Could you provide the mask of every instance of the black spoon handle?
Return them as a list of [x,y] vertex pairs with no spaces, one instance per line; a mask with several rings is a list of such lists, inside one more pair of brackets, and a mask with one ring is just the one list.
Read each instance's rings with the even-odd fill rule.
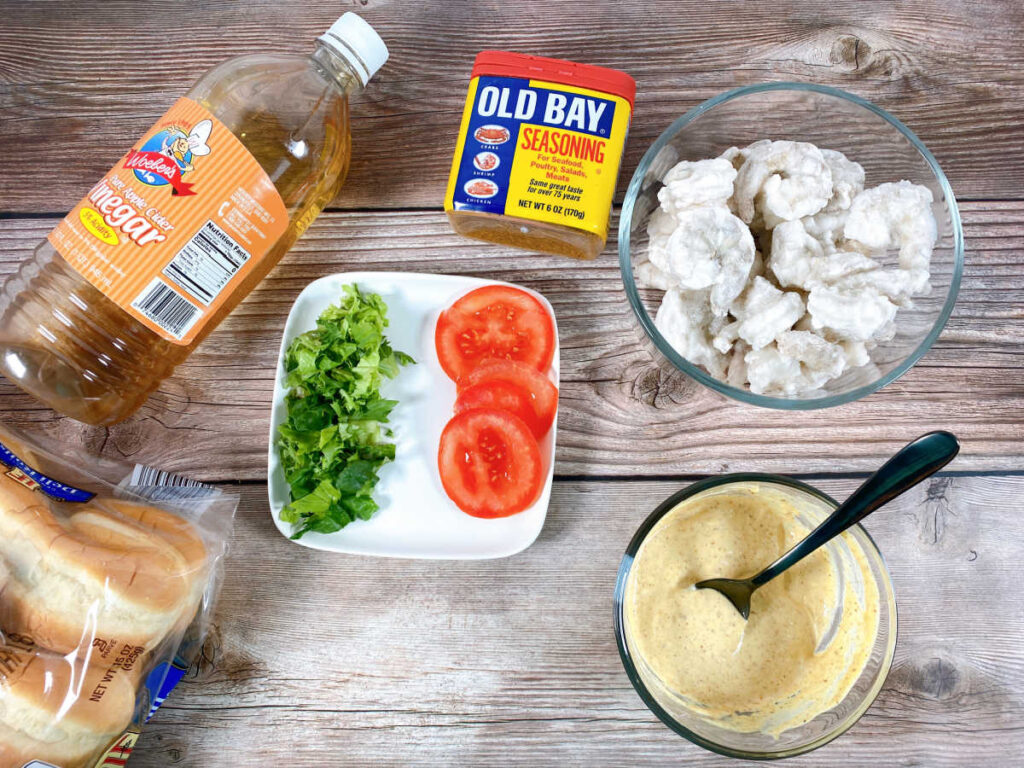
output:
[[946,465],[957,455],[960,446],[956,437],[947,431],[937,431],[926,434],[905,446],[872,475],[842,504],[808,536],[763,571],[752,578],[753,584],[760,586],[782,573],[827,542],[864,518],[877,509],[930,476]]

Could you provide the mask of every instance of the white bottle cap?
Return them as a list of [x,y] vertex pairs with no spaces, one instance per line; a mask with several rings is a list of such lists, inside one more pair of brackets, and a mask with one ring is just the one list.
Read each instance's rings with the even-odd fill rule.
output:
[[370,79],[387,61],[389,54],[386,45],[370,24],[354,13],[348,12],[341,16],[319,40],[347,60],[359,77],[364,87]]

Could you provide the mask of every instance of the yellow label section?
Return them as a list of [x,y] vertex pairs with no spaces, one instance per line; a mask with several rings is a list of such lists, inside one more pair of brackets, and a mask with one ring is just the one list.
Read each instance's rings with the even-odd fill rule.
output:
[[610,100],[616,105],[612,126],[607,138],[574,131],[527,124],[521,125],[506,201],[506,214],[539,221],[570,226],[597,234],[603,239],[607,238],[609,217],[629,125],[630,107],[625,99],[592,90],[532,80],[530,86]]
[[79,216],[80,220],[87,231],[102,242],[107,244],[116,246],[120,242],[114,229],[105,222],[102,215],[94,209],[85,207],[79,211]]

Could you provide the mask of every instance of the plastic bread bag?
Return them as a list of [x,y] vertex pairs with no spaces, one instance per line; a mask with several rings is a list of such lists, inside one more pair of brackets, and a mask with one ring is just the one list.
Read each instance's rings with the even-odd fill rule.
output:
[[171,474],[82,454],[42,437],[29,437],[0,424],[0,768],[105,768],[125,765],[142,727],[199,654],[218,589],[237,497]]

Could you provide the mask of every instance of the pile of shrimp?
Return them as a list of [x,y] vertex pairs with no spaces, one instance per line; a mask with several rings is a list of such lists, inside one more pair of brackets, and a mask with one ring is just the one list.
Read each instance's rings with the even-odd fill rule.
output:
[[731,385],[761,394],[798,398],[822,396],[825,386],[851,369],[868,368],[863,378],[874,375],[871,351],[894,337],[896,312],[929,291],[929,264],[938,234],[930,189],[907,181],[890,182],[866,189],[864,168],[839,152],[803,142],[761,140],[741,149],[733,146],[717,158],[680,162],[667,172],[658,194],[659,206],[648,221],[649,249],[635,270],[639,285],[666,291],[654,324],[681,356]]

